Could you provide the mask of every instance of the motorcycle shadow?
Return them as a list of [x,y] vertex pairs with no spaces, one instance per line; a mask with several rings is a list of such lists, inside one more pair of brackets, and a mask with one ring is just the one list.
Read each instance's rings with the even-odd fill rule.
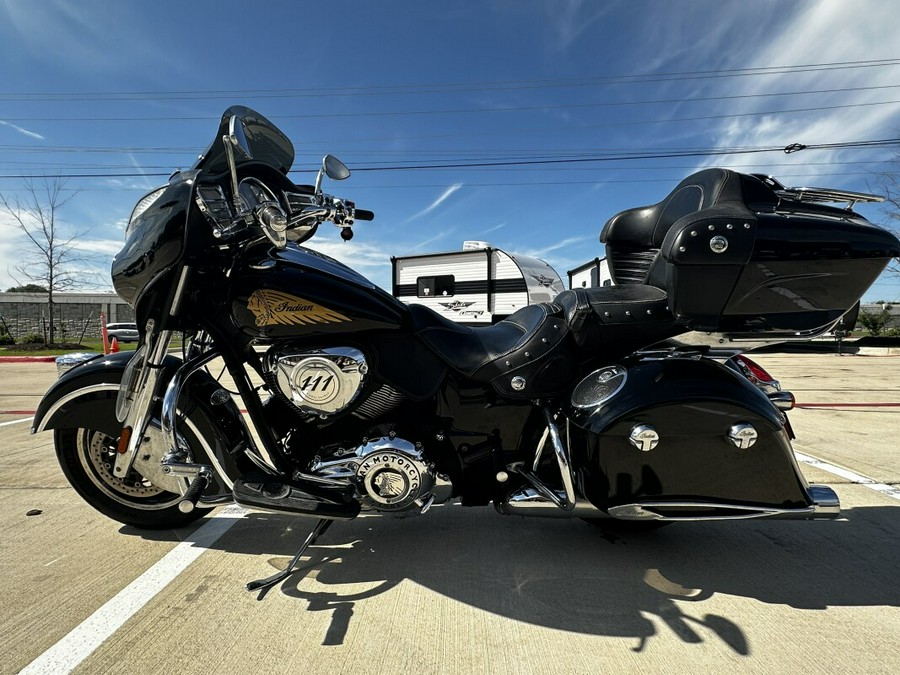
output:
[[[802,609],[823,609],[833,606],[900,606],[900,581],[897,576],[895,543],[900,535],[900,507],[862,507],[847,509],[838,522],[751,521],[716,523],[679,523],[651,533],[611,535],[578,520],[529,519],[497,516],[491,509],[444,505],[418,518],[365,517],[334,525],[308,552],[301,566],[279,588],[284,595],[306,601],[308,611],[332,611],[332,623],[323,644],[342,644],[356,605],[409,580],[453,600],[502,616],[545,627],[587,634],[638,639],[637,652],[656,631],[650,616],[660,620],[685,643],[700,643],[711,631],[737,654],[750,653],[743,628],[724,616],[691,612],[690,602],[704,601],[719,593]],[[260,554],[282,570],[313,523],[286,516],[251,513],[212,546],[223,551]]]

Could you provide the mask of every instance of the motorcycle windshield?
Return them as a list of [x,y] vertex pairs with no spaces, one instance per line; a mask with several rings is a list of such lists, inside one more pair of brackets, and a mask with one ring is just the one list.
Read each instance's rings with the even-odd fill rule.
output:
[[237,143],[234,152],[236,163],[251,161],[263,161],[286,174],[294,162],[294,148],[290,140],[270,121],[258,112],[243,106],[231,106],[224,112],[216,135],[209,147],[198,159],[193,169],[215,174],[225,172],[228,168],[227,156],[223,137],[233,135]]

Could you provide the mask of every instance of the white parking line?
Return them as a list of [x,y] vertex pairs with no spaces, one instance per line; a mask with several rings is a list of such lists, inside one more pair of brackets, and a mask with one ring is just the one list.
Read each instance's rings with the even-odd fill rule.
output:
[[854,472],[850,470],[802,453],[794,452],[797,460],[806,464],[833,474],[846,479],[856,484],[862,485],[868,488],[895,499],[900,500],[900,487],[877,482],[875,480]]
[[10,421],[0,423],[0,427],[16,424],[24,422],[29,422],[33,420],[33,416],[28,418],[26,418]]
[[239,506],[227,506],[106,603],[59,641],[22,670],[20,674],[52,674],[69,673],[79,665],[116,631],[226,532],[247,512]]

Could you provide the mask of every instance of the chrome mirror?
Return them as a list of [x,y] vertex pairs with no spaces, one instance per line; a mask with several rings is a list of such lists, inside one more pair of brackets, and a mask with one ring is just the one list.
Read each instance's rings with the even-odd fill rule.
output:
[[317,174],[315,186],[315,195],[320,193],[323,174],[334,180],[343,180],[349,177],[351,173],[349,169],[337,158],[328,153],[323,159],[322,166]]
[[329,154],[323,158],[323,167],[327,176],[334,180],[343,180],[349,177],[351,173],[344,163],[337,158]]

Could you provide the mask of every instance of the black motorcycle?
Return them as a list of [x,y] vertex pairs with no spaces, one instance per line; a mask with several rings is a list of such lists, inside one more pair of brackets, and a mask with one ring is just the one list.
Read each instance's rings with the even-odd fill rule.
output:
[[[835,518],[839,499],[829,487],[807,484],[794,458],[785,413],[789,400],[712,357],[709,346],[665,343],[678,336],[774,339],[822,334],[842,318],[900,249],[897,238],[851,211],[855,202],[879,199],[865,194],[818,189],[789,189],[767,177],[709,168],[687,177],[659,204],[621,212],[602,231],[616,286],[563,291],[553,302],[527,306],[491,327],[472,328],[456,324],[419,305],[405,305],[338,261],[301,246],[327,220],[351,240],[354,223],[374,215],[322,191],[323,176],[340,181],[351,173],[337,158],[326,156],[314,185],[296,185],[287,177],[294,158],[293,144],[271,122],[247,107],[226,110],[215,140],[190,171],[181,171],[136,204],[111,271],[115,290],[134,308],[142,339],[137,351],[100,357],[66,373],[46,393],[34,418],[34,431],[54,429],[56,453],[69,482],[90,505],[111,518],[140,527],[181,526],[225,502],[312,518],[316,523],[304,549],[334,521],[369,513],[421,512],[453,498],[470,507],[493,503],[501,514],[572,517],[641,526],[676,521],[760,518]],[[223,387],[208,367],[215,360],[224,363],[237,391]],[[169,353],[175,335],[182,335],[182,358]],[[275,583],[292,568],[254,586]]]

